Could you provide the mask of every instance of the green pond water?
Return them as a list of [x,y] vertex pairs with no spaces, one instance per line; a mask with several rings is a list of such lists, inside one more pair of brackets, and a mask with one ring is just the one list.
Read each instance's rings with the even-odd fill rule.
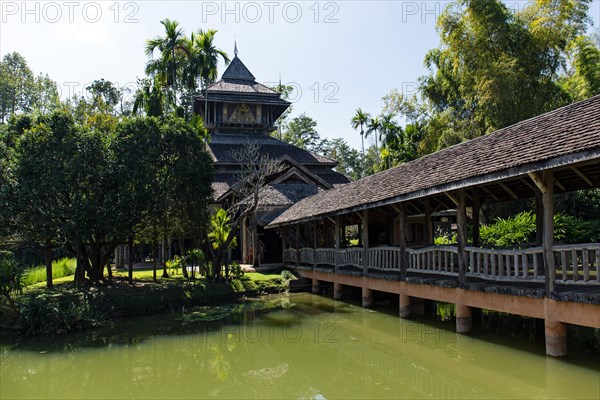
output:
[[435,398],[512,399],[553,398],[600,399],[600,367],[597,357],[580,354],[561,360],[546,358],[542,342],[529,342],[478,330],[470,336],[454,334],[452,321],[444,323],[420,316],[407,321],[396,317],[394,308],[379,306],[372,310],[310,294],[290,294],[270,297],[246,304],[118,321],[108,328],[62,336],[21,340],[3,338],[0,350],[0,398],[74,398],[78,399],[115,398],[308,398],[327,399],[350,398]]

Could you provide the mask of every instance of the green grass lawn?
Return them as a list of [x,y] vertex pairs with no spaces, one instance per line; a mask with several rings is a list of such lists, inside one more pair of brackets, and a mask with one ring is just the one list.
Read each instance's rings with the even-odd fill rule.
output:
[[[244,280],[257,281],[280,280],[282,275],[275,273],[246,272],[242,278],[247,278]],[[142,268],[133,270],[133,277],[135,281],[146,282],[152,281],[153,277],[153,268]],[[171,275],[169,278],[162,278],[162,267],[157,270],[157,282],[172,282],[174,283],[178,281],[184,282],[187,280],[180,274]],[[57,277],[53,279],[53,285],[60,285],[66,283],[70,283],[74,281],[74,276],[72,273],[69,275]],[[34,283],[26,284],[27,288],[36,289],[45,287],[45,267],[43,270],[43,279],[39,279]],[[120,269],[118,270],[113,270],[113,276],[116,278],[128,278],[128,270],[124,269]],[[196,273],[196,280],[200,282],[206,279],[203,277],[199,277]],[[35,273],[40,274],[40,272]]]

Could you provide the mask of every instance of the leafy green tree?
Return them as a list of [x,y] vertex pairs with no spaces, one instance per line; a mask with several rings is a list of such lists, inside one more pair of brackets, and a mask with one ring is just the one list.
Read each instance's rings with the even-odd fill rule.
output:
[[91,95],[91,104],[94,108],[96,112],[111,114],[115,113],[115,107],[120,103],[121,94],[117,87],[112,82],[101,79],[100,80],[96,80],[86,87],[86,89]]
[[[448,8],[438,19],[441,46],[430,51],[425,58],[425,64],[432,72],[421,79],[421,93],[432,105],[435,113],[447,113],[451,130],[445,131],[439,139],[440,147],[482,135],[550,110],[572,101],[557,80],[565,68],[570,44],[585,33],[589,0],[563,1],[536,0],[521,12],[511,12],[500,0],[462,0],[458,2],[466,11],[461,13],[455,8]],[[448,134],[457,135],[453,138],[444,137]]]
[[315,120],[303,113],[289,122],[288,129],[284,132],[282,140],[286,142],[301,148],[317,152],[321,152],[322,142],[317,130],[316,129],[317,123]]
[[337,138],[330,140],[325,140],[323,146],[323,154],[327,157],[337,161],[338,163],[335,169],[338,172],[354,180],[360,179],[363,175],[364,171],[363,158],[360,152],[350,147],[344,139]]
[[6,122],[10,116],[15,113],[26,113],[32,111],[35,94],[35,78],[24,57],[16,52],[5,54],[0,64],[0,122]]
[[579,37],[570,44],[571,62],[572,68],[568,76],[562,80],[562,85],[564,89],[573,100],[582,100],[593,96],[600,93],[600,51],[590,38],[584,37]]
[[68,217],[68,208],[71,201],[71,178],[69,174],[71,163],[78,151],[76,140],[77,130],[74,119],[66,112],[60,111],[38,118],[34,121],[28,118],[12,119],[11,122],[18,124],[14,128],[18,136],[16,146],[16,160],[14,177],[16,184],[13,211],[17,216],[16,226],[23,238],[44,248],[46,252],[47,285],[52,287],[52,249],[64,234],[64,218]]

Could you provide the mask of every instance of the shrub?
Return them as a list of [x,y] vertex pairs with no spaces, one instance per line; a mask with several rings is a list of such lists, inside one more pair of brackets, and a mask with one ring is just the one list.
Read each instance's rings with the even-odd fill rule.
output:
[[[531,212],[522,212],[514,216],[505,219],[499,218],[494,224],[482,226],[480,230],[481,244],[490,246],[499,247],[518,246],[535,242],[536,228],[536,220],[535,215]],[[584,220],[568,215],[560,214],[556,214],[554,218],[554,236],[555,240],[567,243],[577,243],[596,242],[600,241],[600,221],[596,220]]]
[[437,245],[447,245],[456,244],[457,242],[457,234],[444,233],[434,238],[434,244]]
[[243,276],[244,276],[244,272],[239,263],[234,262],[229,265],[229,269],[230,275],[234,278],[239,278]]
[[59,294],[37,293],[29,296],[25,300],[21,309],[18,325],[19,329],[24,335],[31,336],[43,334],[58,334],[66,332],[86,329],[92,327],[100,326],[104,320],[103,316],[99,315],[90,305],[90,301],[87,295],[83,293],[75,293],[67,295]]
[[0,251],[0,298],[6,300],[11,308],[16,311],[16,306],[14,298],[15,295],[21,293],[23,283],[22,281],[23,269],[19,262],[15,258],[13,253],[8,251]]
[[182,271],[185,266],[185,258],[182,258],[177,255],[176,254],[172,260],[167,260],[166,262],[166,266],[170,275],[173,275],[177,273],[177,271]]

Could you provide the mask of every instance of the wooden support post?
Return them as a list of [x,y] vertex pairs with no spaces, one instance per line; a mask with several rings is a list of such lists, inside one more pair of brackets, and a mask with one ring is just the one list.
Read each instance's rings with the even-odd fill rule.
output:
[[[553,199],[554,191],[554,177],[552,171],[544,171],[542,174],[533,172],[528,174],[541,193],[542,202],[542,215],[543,223],[542,244],[544,251],[544,264],[546,288],[546,297],[550,298],[555,288],[555,262],[552,248],[554,241],[554,203]],[[536,216],[539,214],[536,206]],[[536,229],[540,226],[536,224]]]
[[362,257],[363,265],[363,272],[366,274],[368,270],[369,261],[368,260],[369,238],[369,218],[368,220],[369,213],[368,209],[363,211],[362,222],[363,252],[363,259]]
[[362,306],[366,308],[368,308],[372,306],[373,301],[373,297],[372,290],[368,288],[363,286],[362,289]]
[[399,237],[400,259],[400,263],[401,279],[405,280],[406,276],[406,270],[408,266],[408,255],[406,251],[406,234],[407,230],[406,215],[406,207],[405,203],[400,203],[397,207],[398,215],[399,233]]
[[315,278],[313,278],[312,281],[312,293],[315,294],[319,294],[320,292],[320,281]]
[[343,288],[342,284],[335,282],[334,281],[333,289],[334,287],[334,291],[333,296],[335,300],[339,300],[342,299],[343,293]]
[[545,192],[542,193],[543,213],[543,236],[544,258],[545,271],[546,289],[546,297],[550,298],[553,291],[554,293],[555,270],[554,253],[553,255],[552,247],[554,243],[554,200],[553,202],[554,186],[553,173],[549,171],[544,173],[544,179],[547,187]]
[[457,239],[458,251],[459,273],[459,287],[463,287],[466,282],[467,259],[465,250],[467,237],[466,202],[466,194],[465,189],[458,189],[458,199],[459,203],[457,209]]
[[468,333],[471,331],[472,323],[472,311],[471,307],[459,304],[456,304],[456,333]]
[[426,246],[430,246],[434,243],[433,220],[432,216],[431,203],[430,199],[427,196],[424,200],[425,220]]
[[340,216],[336,216],[335,219],[335,247],[338,251],[341,247],[341,229]]
[[543,242],[543,211],[542,196],[542,192],[536,186],[535,195],[535,205],[536,227],[536,242],[535,242],[537,246],[541,246]]
[[472,216],[473,230],[472,228],[473,236],[473,247],[480,247],[480,219],[481,199],[479,191],[477,188],[473,188],[472,193],[473,204],[472,211]]
[[407,318],[410,317],[411,313],[411,297],[405,294],[400,293],[399,298],[399,316],[403,318]]
[[555,357],[562,357],[567,355],[567,337],[566,324],[558,321],[554,321],[550,319],[545,319],[545,338],[546,354]]

